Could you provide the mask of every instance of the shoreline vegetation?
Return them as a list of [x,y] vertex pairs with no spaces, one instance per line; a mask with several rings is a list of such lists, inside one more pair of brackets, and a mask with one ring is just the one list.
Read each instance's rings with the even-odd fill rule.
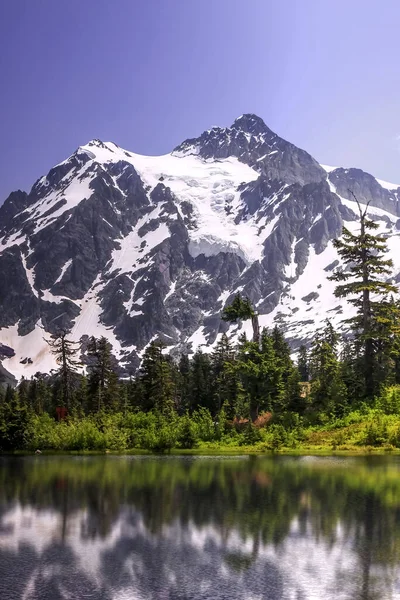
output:
[[19,437],[19,444],[2,449],[1,455],[23,455],[27,454],[106,455],[110,454],[135,455],[147,454],[196,455],[245,455],[249,454],[332,455],[400,454],[400,386],[386,389],[373,408],[365,405],[325,424],[309,425],[304,417],[289,415],[291,423],[275,418],[269,413],[261,414],[257,422],[229,420],[223,410],[216,421],[208,409],[202,408],[191,414],[165,416],[156,412],[99,413],[87,416],[70,416],[65,420],[57,421],[48,414],[31,415]]
[[[134,448],[121,451],[117,450],[48,450],[40,451],[40,456],[79,456],[83,457],[96,456],[118,456],[122,457],[135,456],[163,456],[178,457],[191,456],[195,457],[242,456],[308,456],[313,457],[358,456],[362,457],[390,455],[395,456],[400,455],[400,448],[395,448],[390,445],[380,447],[374,447],[370,446],[337,448],[335,450],[327,448],[319,448],[308,446],[295,449],[287,448],[281,448],[277,450],[266,450],[256,447],[215,447],[211,446],[192,449],[184,449],[174,448],[167,451],[157,453],[152,451]],[[0,457],[13,457],[36,456],[36,452],[25,450],[15,450],[11,452],[0,452]]]

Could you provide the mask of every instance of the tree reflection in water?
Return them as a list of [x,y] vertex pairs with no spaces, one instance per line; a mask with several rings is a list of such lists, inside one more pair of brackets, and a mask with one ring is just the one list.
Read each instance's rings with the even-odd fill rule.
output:
[[42,457],[0,458],[0,596],[1,600],[82,598],[122,600],[127,599],[217,599],[270,598],[379,600],[399,597],[400,529],[400,463],[398,457],[332,458],[245,457],[241,458],[147,457]]

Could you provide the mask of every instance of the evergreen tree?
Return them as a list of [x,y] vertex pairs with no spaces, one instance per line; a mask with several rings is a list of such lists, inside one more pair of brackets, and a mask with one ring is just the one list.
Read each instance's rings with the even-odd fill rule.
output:
[[300,377],[300,381],[305,382],[309,382],[309,360],[308,353],[307,349],[305,345],[301,345],[299,349],[298,357],[297,361],[297,365]]
[[344,408],[347,402],[346,388],[342,380],[341,375],[340,365],[337,354],[337,349],[339,337],[335,332],[330,322],[327,322],[324,330],[315,336],[312,346],[310,358],[311,396],[313,409],[320,413],[324,413],[328,415],[335,414],[343,414]]
[[20,404],[23,406],[28,407],[30,406],[29,397],[29,381],[23,377],[22,377],[20,382],[18,386],[18,392]]
[[217,412],[217,408],[214,402],[213,393],[212,371],[210,357],[209,355],[197,350],[191,361],[190,384],[190,407],[192,411],[197,409],[200,406],[207,408],[214,416]]
[[291,350],[282,332],[278,326],[275,326],[271,335],[277,363],[280,370],[284,389],[284,394],[285,402],[281,404],[282,409],[286,407],[301,413],[305,407],[300,395],[299,374],[295,366],[291,357]]
[[162,343],[158,341],[153,341],[148,346],[144,354],[142,363],[139,374],[142,395],[141,408],[146,411],[155,409],[166,416],[170,416],[174,409],[176,389],[174,384],[171,361],[163,355],[162,351],[164,347]]
[[182,354],[179,361],[178,372],[179,370],[178,389],[178,395],[179,399],[178,404],[178,409],[180,413],[183,413],[190,408],[190,362],[189,358],[187,354]]
[[376,369],[375,378],[380,390],[383,385],[394,385],[396,382],[396,364],[400,354],[400,304],[398,299],[396,302],[392,294],[389,298],[380,302],[376,308],[375,315],[376,319],[377,337],[375,343],[375,347]]
[[238,382],[237,371],[234,367],[235,363],[235,353],[227,336],[223,334],[217,344],[215,349],[211,355],[211,363],[213,386],[213,392],[215,409],[218,413],[225,403],[226,416],[232,419],[235,415],[235,411],[238,392]]
[[362,399],[364,391],[363,374],[363,362],[359,347],[355,343],[353,339],[343,341],[340,357],[340,377],[346,387],[346,395],[349,403],[353,403],[357,399]]
[[253,331],[253,343],[259,343],[260,339],[260,330],[257,311],[256,312],[251,303],[249,298],[242,298],[239,292],[235,297],[231,304],[226,306],[223,310],[222,315],[222,319],[225,321],[235,323],[239,321],[251,319]]
[[360,233],[352,233],[344,227],[342,233],[342,239],[334,240],[334,245],[343,261],[344,269],[336,270],[330,279],[339,283],[335,290],[335,296],[347,299],[357,310],[356,316],[348,320],[352,327],[355,338],[362,350],[362,375],[364,383],[364,395],[371,400],[379,390],[385,376],[378,366],[384,362],[383,353],[388,357],[395,348],[395,340],[398,335],[398,323],[400,314],[397,305],[388,301],[389,294],[397,292],[397,287],[388,282],[393,265],[391,260],[383,258],[387,251],[386,238],[382,235],[371,233],[377,229],[378,225],[367,217],[368,203],[364,210],[353,193],[359,210],[360,218]]
[[59,372],[61,383],[61,387],[62,405],[68,410],[70,407],[72,392],[72,378],[76,371],[79,361],[77,357],[78,349],[75,342],[67,339],[67,333],[63,331],[58,332],[60,333],[52,334],[48,343],[59,367]]
[[131,377],[127,383],[126,382],[128,404],[130,408],[136,411],[140,409],[142,404],[141,402],[142,398],[142,389],[141,382],[139,376],[135,377],[136,378]]
[[86,375],[83,373],[75,378],[77,379],[72,399],[72,411],[73,415],[77,417],[83,417],[88,409],[88,384]]
[[31,379],[29,383],[28,398],[29,408],[39,415],[46,412],[54,414],[56,403],[52,403],[51,390],[48,381],[48,376],[38,372]]
[[278,413],[283,412],[286,408],[288,403],[289,387],[289,379],[292,372],[292,364],[289,347],[286,343],[278,327],[276,327],[271,334],[264,327],[261,337],[261,352],[265,366],[264,371],[267,377],[267,381],[265,381],[265,390],[267,401],[267,405],[263,407]]
[[98,339],[91,337],[88,343],[87,352],[89,361],[88,370],[88,390],[90,409],[92,412],[97,410],[117,408],[118,404],[118,377],[116,372],[117,364],[112,352],[112,346],[104,336]]
[[26,434],[30,418],[30,415],[26,406],[20,404],[17,391],[8,386],[6,392],[4,400],[0,407],[0,450],[11,450],[24,448],[26,443]]
[[243,391],[247,400],[250,419],[254,422],[257,418],[260,410],[282,410],[282,406],[284,402],[284,386],[282,380],[282,369],[277,361],[272,338],[264,331],[261,337],[261,349],[257,342],[248,342],[244,336],[240,344],[237,359],[237,367],[241,382]]
[[301,383],[305,383],[301,379],[299,371],[297,367],[293,367],[292,371],[288,378],[286,385],[286,395],[287,399],[286,406],[286,410],[300,414],[304,413],[307,407],[306,399],[306,395],[303,393],[302,395],[302,388]]

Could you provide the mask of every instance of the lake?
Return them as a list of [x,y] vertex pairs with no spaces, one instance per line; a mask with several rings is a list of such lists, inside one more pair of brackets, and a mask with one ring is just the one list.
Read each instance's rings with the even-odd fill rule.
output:
[[373,600],[400,599],[400,456],[345,457],[186,457],[116,456],[60,457],[35,456],[31,457],[0,457],[0,600],[81,600],[87,598],[98,600],[259,600]]

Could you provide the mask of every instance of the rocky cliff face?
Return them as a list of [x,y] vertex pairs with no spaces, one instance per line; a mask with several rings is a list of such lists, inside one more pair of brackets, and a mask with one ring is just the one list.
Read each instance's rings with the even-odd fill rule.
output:
[[[338,326],[347,307],[333,297],[333,285],[325,279],[339,261],[331,241],[339,236],[344,222],[348,228],[357,227],[355,203],[348,189],[352,189],[362,203],[370,202],[370,213],[387,235],[396,270],[400,274],[400,187],[382,182],[358,169],[335,169],[319,165],[309,154],[277,136],[256,115],[243,115],[228,128],[214,128],[181,144],[169,155],[149,158],[128,152],[112,143],[93,140],[36,182],[29,194],[14,191],[0,208],[0,342],[13,349],[14,355],[4,359],[4,366],[18,376],[54,367],[44,338],[59,328],[69,329],[76,340],[86,335],[107,335],[128,373],[136,370],[142,352],[151,339],[161,338],[172,352],[190,351],[201,345],[210,347],[229,326],[220,320],[220,311],[238,290],[248,295],[259,311],[261,325],[281,324],[295,346],[309,337],[328,315]],[[229,335],[236,336],[238,327],[231,325]]]

